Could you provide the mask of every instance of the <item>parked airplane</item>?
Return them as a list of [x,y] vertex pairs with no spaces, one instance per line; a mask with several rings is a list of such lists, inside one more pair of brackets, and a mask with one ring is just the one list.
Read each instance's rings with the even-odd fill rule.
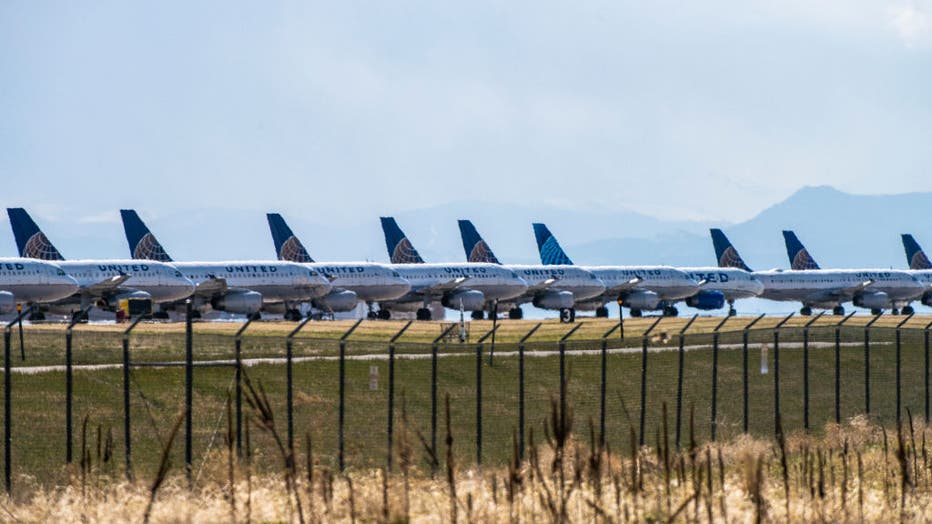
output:
[[[26,258],[0,258],[0,314],[6,314],[15,311],[18,305],[39,305],[63,299],[73,295],[79,288],[78,282],[73,278],[67,275],[64,270],[52,263]],[[34,312],[29,317],[34,320],[41,318],[41,312]]]
[[329,281],[314,270],[292,262],[266,261],[174,262],[134,210],[120,210],[131,254],[135,260],[157,260],[171,263],[196,284],[194,292],[194,305],[199,312],[211,309],[239,314],[255,314],[262,310],[284,314],[286,319],[297,320],[301,317],[296,305],[326,295],[332,289]]
[[315,262],[279,213],[268,213],[267,218],[278,258],[282,260],[300,263],[323,274],[331,280],[332,289],[328,294],[313,301],[315,307],[330,312],[343,312],[352,310],[360,299],[369,306],[369,318],[374,318],[378,316],[373,307],[374,303],[398,299],[410,291],[411,285],[395,270],[385,265],[371,262]]
[[[920,296],[925,288],[917,279],[905,271],[866,269],[837,269],[833,270],[813,269],[767,270],[752,272],[764,285],[764,291],[760,296],[768,300],[802,302],[800,313],[807,316],[812,314],[812,308],[831,309],[835,315],[844,315],[844,303],[851,302],[858,307],[870,308],[875,315],[887,308],[892,308],[894,313],[898,313],[898,308],[903,307],[905,312],[910,312],[909,302]],[[722,234],[715,252],[720,253],[719,264],[728,267],[748,268],[727,238]],[[807,251],[803,255],[797,248],[790,257],[791,261],[799,261],[798,267],[817,265]]]
[[151,309],[151,303],[162,304],[178,301],[190,296],[194,289],[194,284],[173,267],[159,262],[141,263],[135,260],[66,260],[43,233],[25,210],[21,208],[8,208],[8,214],[20,255],[29,258],[53,261],[79,284],[79,290],[72,296],[49,303],[49,310],[56,313],[76,315],[91,305],[109,311],[115,311],[123,300],[149,304],[145,309]]
[[[381,217],[381,223],[392,268],[398,271],[412,286],[408,294],[396,300],[380,303],[380,311],[416,309],[417,320],[429,320],[431,315],[428,304],[439,301],[444,307],[472,311],[483,311],[491,304],[506,303],[524,294],[528,288],[528,283],[513,270],[495,264],[483,263],[426,263],[401,230],[393,217]],[[383,319],[389,315],[383,314]]]
[[[901,236],[909,266],[909,272],[925,285],[926,289],[920,298],[922,304],[928,306],[932,306],[932,264],[916,240],[909,234],[904,234]],[[909,314],[914,310],[908,306],[903,308],[904,314]]]
[[[582,309],[595,310],[597,316],[607,316],[606,303],[618,300],[622,306],[629,308],[633,317],[640,317],[644,310],[661,310],[665,316],[677,316],[678,311],[674,304],[679,301],[695,296],[700,290],[700,284],[685,272],[669,266],[581,266],[595,275],[606,285],[606,291],[593,299],[576,306]],[[572,262],[565,253],[555,237],[544,224],[534,222],[533,226],[542,263],[546,265],[562,264],[571,266]],[[720,293],[711,305],[708,300],[716,295],[706,294],[702,297],[703,303],[693,302],[706,307],[717,303],[719,308],[723,306],[724,299]]]
[[[605,285],[593,273],[572,265],[551,266],[541,265],[507,265],[506,267],[516,271],[529,285],[526,293],[509,304],[509,318],[516,319],[524,318],[521,304],[531,303],[537,308],[560,311],[562,321],[575,321],[576,304],[601,295],[605,290]],[[490,248],[481,237],[470,220],[459,220],[458,224],[468,262],[501,264]]]

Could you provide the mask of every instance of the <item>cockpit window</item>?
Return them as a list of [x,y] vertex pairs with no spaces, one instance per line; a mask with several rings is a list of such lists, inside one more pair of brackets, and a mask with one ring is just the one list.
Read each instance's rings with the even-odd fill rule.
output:
[[396,271],[392,270],[392,276],[401,278],[401,274]]
[[517,273],[515,271],[511,271],[511,277],[516,279],[519,278]]
[[309,270],[309,275],[313,277],[314,276],[318,276],[318,272],[314,270]]
[[66,273],[61,269],[57,269],[56,272],[57,275],[60,276],[66,276]]
[[184,277],[183,276],[181,272],[176,270],[175,273],[175,277],[180,278]]

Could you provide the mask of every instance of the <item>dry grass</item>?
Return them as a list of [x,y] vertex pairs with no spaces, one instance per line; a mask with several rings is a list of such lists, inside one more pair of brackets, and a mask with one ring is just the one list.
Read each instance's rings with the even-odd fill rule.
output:
[[[448,461],[436,476],[407,467],[386,477],[382,469],[355,470],[343,475],[314,463],[305,446],[302,459],[288,464],[280,474],[253,475],[246,456],[236,461],[231,447],[216,453],[214,471],[207,472],[192,492],[177,469],[155,494],[148,479],[139,479],[133,483],[112,479],[91,469],[68,486],[57,488],[34,486],[22,500],[0,501],[0,520],[24,522],[121,522],[141,520],[152,496],[150,522],[270,522],[299,522],[357,521],[478,522],[583,522],[680,521],[684,522],[925,521],[932,519],[932,465],[926,445],[932,429],[904,426],[894,435],[857,417],[841,427],[832,427],[819,439],[799,434],[771,442],[743,436],[726,443],[684,448],[679,454],[663,441],[622,457],[600,448],[590,430],[573,434],[572,413],[560,414],[556,405],[550,421],[540,430],[544,442],[528,447],[528,458],[497,469],[461,468]],[[450,446],[468,445],[449,436]],[[255,419],[252,431],[261,431],[262,421]],[[414,438],[402,437],[400,446],[407,446]]]

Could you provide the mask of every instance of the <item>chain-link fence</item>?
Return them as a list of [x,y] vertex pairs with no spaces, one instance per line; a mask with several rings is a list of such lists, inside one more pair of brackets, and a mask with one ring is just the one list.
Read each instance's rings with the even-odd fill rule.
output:
[[929,421],[929,326],[909,316],[877,323],[879,317],[817,317],[801,318],[645,319],[635,328],[613,324],[499,323],[489,330],[472,329],[468,342],[448,335],[460,326],[442,324],[434,341],[406,341],[407,324],[398,323],[388,336],[383,322],[360,322],[340,332],[309,331],[299,324],[290,334],[243,325],[235,335],[198,323],[187,334],[175,327],[155,325],[137,334],[130,325],[124,332],[92,325],[50,326],[27,330],[21,350],[15,322],[5,330],[4,418],[6,484],[60,483],[87,467],[128,478],[154,476],[175,420],[185,418],[169,455],[173,464],[183,465],[193,483],[221,468],[226,448],[250,457],[256,468],[281,469],[292,448],[306,454],[321,468],[438,468],[451,456],[460,464],[501,464],[524,453],[528,444],[552,438],[554,427],[570,424],[577,440],[621,452],[642,444],[676,447],[748,433],[768,437],[779,431],[816,431],[859,415],[890,426],[908,418]]

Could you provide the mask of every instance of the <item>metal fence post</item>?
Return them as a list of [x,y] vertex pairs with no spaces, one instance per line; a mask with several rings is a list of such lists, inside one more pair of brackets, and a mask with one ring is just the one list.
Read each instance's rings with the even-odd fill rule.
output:
[[496,323],[491,330],[484,335],[477,341],[476,350],[476,447],[477,465],[481,465],[483,428],[482,419],[482,400],[483,396],[482,387],[482,353],[483,343],[490,337],[494,335],[498,328]]
[[387,445],[387,470],[392,471],[393,459],[392,452],[393,448],[394,406],[394,376],[395,354],[395,343],[400,336],[410,327],[413,321],[409,321],[389,340],[389,374],[388,397]]
[[851,312],[837,323],[834,330],[835,340],[835,355],[834,370],[835,374],[834,379],[835,420],[837,424],[841,424],[840,401],[841,396],[840,389],[841,376],[840,369],[840,350],[841,346],[840,339],[841,326],[855,314],[855,312]]
[[[525,369],[524,362],[526,341],[541,327],[542,323],[538,323],[526,334],[519,340],[518,347],[518,352],[519,360],[518,364],[519,370],[519,409],[518,432],[519,460],[524,459],[525,439]],[[603,369],[603,393],[604,391],[604,367]],[[604,424],[604,404],[603,406],[603,426]],[[604,392],[603,394],[603,404],[604,402]]]
[[123,388],[124,432],[124,448],[126,475],[127,480],[131,482],[134,480],[131,457],[131,417],[130,394],[130,362],[129,339],[132,330],[146,317],[141,315],[136,318],[124,332],[122,340],[123,374]]
[[[304,326],[311,320],[310,315],[301,321],[286,337],[286,407],[287,429],[287,441],[288,449],[294,461],[294,417],[293,394],[293,339]],[[236,436],[237,454],[241,455],[242,404],[241,381],[241,371],[242,367],[241,356],[241,336],[256,317],[252,315],[236,334],[236,427]]]
[[884,314],[882,313],[877,315],[866,324],[864,328],[864,360],[865,382],[865,414],[869,417],[871,412],[870,391],[870,332],[871,326]]
[[573,326],[558,342],[559,354],[560,392],[560,418],[561,424],[565,426],[565,415],[567,407],[566,388],[565,356],[566,344],[566,340],[572,336],[584,323],[580,322]]
[[87,306],[73,316],[66,329],[65,336],[66,341],[65,354],[65,383],[66,441],[66,464],[71,465],[73,456],[73,369],[72,332],[74,326],[83,319],[88,312],[93,306]]
[[713,331],[712,380],[711,413],[710,433],[712,442],[716,441],[717,427],[717,394],[718,390],[717,386],[718,370],[719,344],[719,331],[731,317],[727,315],[722,321],[717,324]]
[[432,473],[436,472],[438,466],[436,438],[437,436],[437,423],[438,401],[437,389],[438,373],[438,346],[439,342],[447,337],[454,329],[459,326],[455,323],[451,323],[447,329],[443,330],[441,334],[432,341],[431,350],[431,451],[434,459],[431,464]]
[[678,362],[677,383],[677,394],[675,419],[675,445],[677,452],[680,448],[681,424],[682,403],[684,371],[684,357],[685,351],[684,344],[685,334],[699,315],[695,314],[679,332]]
[[339,338],[339,357],[338,384],[339,393],[338,416],[338,467],[341,472],[345,469],[344,446],[345,403],[345,368],[346,342],[348,338],[357,328],[362,323],[363,319],[359,319]]
[[923,330],[924,334],[924,407],[925,421],[928,425],[930,421],[930,382],[929,378],[930,370],[930,335],[929,331],[932,326],[932,322],[928,323]]
[[12,433],[11,392],[11,329],[14,324],[20,321],[28,314],[32,311],[32,306],[19,313],[19,315],[6,325],[4,331],[4,386],[4,455],[5,459],[4,466],[5,486],[8,496],[11,492],[12,488],[12,462],[11,455]]
[[[613,332],[621,327],[620,322],[604,333],[602,337],[601,342],[601,353],[600,388],[600,405],[599,442],[600,446],[604,446],[605,442],[606,410],[607,376],[607,339]],[[519,350],[519,358],[523,365],[523,350]],[[523,422],[523,405],[522,407],[522,424]],[[522,385],[522,395],[523,393],[523,383]],[[523,368],[521,373],[523,377]]]
[[824,311],[820,311],[817,315],[806,322],[803,328],[803,373],[804,407],[804,428],[807,433],[810,427],[809,418],[809,402],[810,398],[809,377],[809,329],[811,325],[824,315]]
[[[255,315],[250,315],[246,321],[236,333],[234,338],[235,344],[235,390],[234,394],[235,398],[235,439],[237,456],[242,456],[242,370],[241,339],[243,334],[256,317]],[[291,431],[289,431],[289,449],[291,449]],[[290,422],[290,405],[289,408],[289,430],[291,429]],[[290,384],[290,368],[289,370],[289,386]]]
[[641,371],[640,398],[639,435],[639,445],[643,447],[645,440],[646,399],[647,362],[648,360],[648,349],[649,335],[654,328],[665,318],[661,316],[642,334],[642,348]]
[[896,325],[895,331],[896,341],[896,373],[895,377],[896,385],[896,419],[898,426],[901,422],[901,329],[915,314],[911,314]]
[[749,331],[755,324],[765,317],[766,314],[762,314],[743,327],[742,338],[742,377],[743,417],[743,431],[745,434],[749,432],[749,378],[748,353]]
[[193,351],[192,304],[191,299],[186,299],[186,305],[185,328],[185,455],[185,473],[189,489],[193,488],[192,466],[193,456],[192,450],[193,410]]
[[773,329],[774,355],[774,406],[775,428],[775,434],[780,433],[780,398],[779,375],[779,329],[788,321],[793,317],[795,313],[791,313],[777,324]]

